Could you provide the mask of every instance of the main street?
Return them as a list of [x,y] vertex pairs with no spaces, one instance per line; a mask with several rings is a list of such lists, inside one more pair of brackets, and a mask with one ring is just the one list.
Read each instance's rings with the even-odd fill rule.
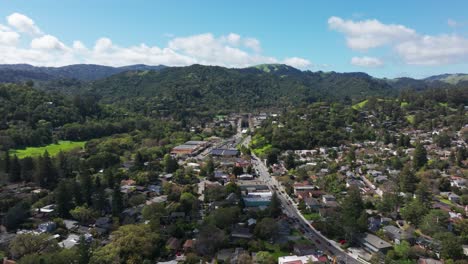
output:
[[[272,191],[275,191],[281,203],[283,211],[288,217],[294,219],[304,231],[304,236],[315,244],[318,249],[331,255],[337,258],[337,261],[343,263],[356,264],[360,263],[348,254],[334,241],[328,239],[312,226],[309,221],[305,219],[301,212],[297,208],[294,201],[285,191],[283,187],[275,178],[271,176],[266,165],[254,154],[252,154],[254,167],[258,173],[259,179],[266,183]],[[250,141],[250,135],[241,143],[245,145],[248,145]]]

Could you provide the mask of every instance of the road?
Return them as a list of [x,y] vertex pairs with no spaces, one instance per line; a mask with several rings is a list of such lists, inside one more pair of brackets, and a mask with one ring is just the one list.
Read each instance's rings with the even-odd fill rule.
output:
[[[315,244],[318,249],[333,256],[336,256],[338,261],[342,263],[353,264],[359,264],[361,263],[348,254],[334,241],[328,239],[324,236],[310,224],[308,220],[306,220],[298,209],[295,203],[285,191],[283,187],[275,178],[271,176],[266,166],[259,158],[252,154],[254,167],[257,171],[260,179],[268,185],[270,189],[276,192],[282,205],[283,212],[290,218],[294,219],[303,230],[305,230],[304,236]],[[248,145],[250,141],[250,136],[245,138],[242,144]]]

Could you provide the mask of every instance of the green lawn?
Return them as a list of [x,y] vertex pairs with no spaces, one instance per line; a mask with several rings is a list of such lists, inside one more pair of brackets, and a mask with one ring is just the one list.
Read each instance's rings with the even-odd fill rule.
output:
[[282,256],[288,256],[289,254],[289,252],[283,251],[281,251],[280,246],[277,244],[264,243],[266,249],[272,254],[275,259],[277,259]]
[[305,218],[310,221],[312,220],[313,221],[320,220],[321,218],[319,214],[317,213],[310,213],[308,214],[303,214],[304,218]]
[[353,105],[352,108],[356,110],[358,110],[362,108],[367,104],[368,100],[367,99],[359,103]]
[[415,116],[413,115],[407,115],[406,117],[407,121],[411,124],[415,124],[414,123]]
[[41,155],[47,150],[50,156],[54,156],[58,154],[60,151],[64,151],[64,152],[79,148],[83,148],[86,142],[84,141],[79,142],[67,141],[60,141],[56,144],[51,144],[46,146],[40,147],[29,147],[25,149],[21,149],[13,150],[9,153],[12,155],[16,155],[19,157],[17,158],[33,157]]

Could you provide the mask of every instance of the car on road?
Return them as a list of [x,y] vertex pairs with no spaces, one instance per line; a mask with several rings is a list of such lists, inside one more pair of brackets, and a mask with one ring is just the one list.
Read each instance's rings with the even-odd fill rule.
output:
[[318,244],[322,244],[321,243],[319,239],[317,239],[314,241]]

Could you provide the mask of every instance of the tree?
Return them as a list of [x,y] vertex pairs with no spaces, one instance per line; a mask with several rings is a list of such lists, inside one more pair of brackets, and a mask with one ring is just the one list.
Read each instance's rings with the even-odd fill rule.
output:
[[274,264],[277,262],[272,254],[267,251],[258,251],[256,255],[256,259],[257,263],[262,264]]
[[19,234],[11,241],[9,246],[10,252],[14,258],[18,259],[26,255],[36,253],[44,253],[56,251],[58,249],[58,245],[55,239],[50,239],[50,234],[40,234],[26,233],[24,234]]
[[120,186],[116,184],[114,187],[112,197],[112,212],[113,216],[119,216],[123,209],[123,201],[122,194],[120,188]]
[[163,163],[164,167],[166,173],[171,173],[175,172],[178,168],[178,164],[176,159],[174,159],[171,155],[167,154],[166,154],[163,159]]
[[278,163],[278,156],[279,150],[277,149],[271,149],[267,154],[267,158],[266,156],[267,161],[267,165],[272,165]]
[[424,166],[427,162],[427,152],[425,148],[422,144],[418,142],[416,145],[413,156],[413,168],[416,170],[418,170]]
[[400,203],[400,198],[398,194],[399,193],[391,192],[384,192],[381,200],[377,205],[377,209],[381,212],[382,212],[390,214],[397,211],[398,207]]
[[51,159],[47,150],[46,150],[42,156],[38,160],[38,167],[36,175],[35,174],[36,181],[41,187],[53,189],[55,186],[57,179],[56,175],[57,177],[56,171],[52,163]]
[[10,151],[6,151],[4,155],[5,155],[3,161],[4,165],[3,163],[3,168],[5,173],[9,173],[10,172],[11,158],[9,152]]
[[131,224],[122,226],[117,230],[112,233],[110,243],[96,250],[93,254],[90,260],[91,264],[133,263],[141,263],[145,260],[154,260],[161,252],[161,248],[163,248],[162,241],[157,233],[151,231],[150,226],[145,224],[135,225]]
[[154,231],[158,231],[160,227],[160,220],[166,213],[165,205],[162,203],[152,203],[154,204],[147,205],[143,207],[142,211],[142,215],[143,219],[148,220],[150,223],[151,229]]
[[78,264],[88,264],[90,260],[91,256],[91,243],[88,241],[86,239],[84,235],[81,235],[78,242],[77,247],[78,260]]
[[349,189],[348,194],[343,201],[341,208],[341,216],[340,223],[344,230],[347,240],[354,243],[359,233],[365,231],[368,225],[364,226],[361,225],[359,219],[362,218],[365,213],[364,206],[359,189],[357,187],[353,187]]
[[30,207],[29,203],[24,202],[20,202],[14,206],[8,209],[8,210],[3,220],[3,224],[10,230],[15,229],[25,220],[29,217]]
[[244,171],[242,167],[236,166],[232,169],[232,173],[236,176],[242,175]]
[[409,258],[410,248],[411,250],[411,246],[408,241],[403,241],[399,244],[395,244],[394,247],[394,251],[395,253],[400,259],[405,260]]
[[201,227],[199,233],[197,237],[197,242],[195,245],[196,252],[200,255],[207,256],[212,256],[222,247],[225,242],[227,238],[223,230],[220,229],[215,226],[210,224],[206,224]]
[[225,228],[234,224],[237,222],[240,214],[240,210],[239,207],[236,207],[232,206],[234,207],[229,207],[219,208],[211,213],[208,218],[207,222],[211,223],[220,228]]
[[262,239],[267,240],[273,238],[276,234],[278,230],[278,227],[276,221],[272,218],[263,218],[262,220],[257,223],[254,230],[254,234],[258,237]]
[[449,135],[445,132],[443,132],[436,136],[434,140],[437,145],[441,148],[450,147],[451,143],[451,139]]
[[21,180],[21,165],[17,156],[18,155],[14,155],[10,165],[9,174],[9,181],[12,182],[17,182]]
[[274,192],[272,196],[271,201],[268,208],[269,213],[270,217],[276,218],[277,217],[281,216],[282,212],[281,203],[276,192]]
[[404,220],[405,220],[412,223],[413,224],[418,225],[428,210],[424,204],[418,199],[413,199],[413,200],[406,204],[401,210],[401,214]]
[[211,181],[213,181],[215,180],[215,176],[214,172],[215,168],[213,159],[211,155],[208,158],[204,167],[205,176]]
[[197,210],[198,206],[198,199],[191,193],[186,192],[182,193],[179,200],[184,211],[184,212],[189,213],[193,211],[195,212]]
[[447,231],[447,227],[449,223],[449,215],[447,212],[440,210],[431,210],[430,212],[423,217],[422,218],[420,223],[419,226],[420,227],[422,232],[427,235],[432,236],[437,233],[443,232]]
[[231,193],[237,194],[239,195],[241,191],[239,187],[236,183],[232,182],[230,182],[225,186],[226,192],[226,193],[230,194]]
[[73,195],[72,185],[70,181],[68,180],[63,180],[61,181],[60,181],[57,187],[54,191],[54,193],[57,209],[58,214],[62,217],[66,217],[69,216],[69,212],[73,207],[72,199]]
[[34,163],[33,158],[29,157],[26,157],[21,160],[21,178],[22,180],[27,182],[31,181],[33,176],[34,170]]
[[86,205],[84,206],[80,206],[76,207],[70,211],[71,216],[78,221],[83,224],[88,224],[94,219],[98,216],[98,213],[92,209],[87,207]]
[[134,168],[139,169],[143,168],[144,166],[144,160],[142,155],[140,151],[137,151],[136,156],[135,154],[134,164]]
[[93,207],[96,211],[101,212],[105,210],[108,205],[104,188],[101,183],[100,177],[96,177],[95,184],[95,191],[93,197]]
[[440,242],[441,240],[441,248],[440,255],[441,253],[441,258],[446,259],[459,259],[463,257],[463,251],[462,244],[459,238],[454,235],[453,233],[449,232],[442,232],[444,233],[439,233],[434,236],[437,238]]
[[400,189],[402,192],[409,193],[413,193],[415,189],[417,181],[417,179],[415,175],[411,169],[410,166],[405,166],[401,172],[399,177]]
[[[74,247],[69,249],[61,249],[50,252],[34,253],[23,256],[17,263],[24,264],[67,264],[71,261],[77,260],[79,256],[78,257],[77,251]],[[76,262],[71,262],[74,263]]]
[[92,201],[93,185],[91,177],[88,170],[84,170],[80,175],[79,180],[80,178],[80,187],[81,193],[83,197],[84,202],[89,206],[93,205],[92,204]]
[[285,162],[285,166],[287,170],[295,168],[296,164],[295,163],[295,158],[293,153],[288,153],[288,155],[286,157]]
[[417,200],[418,198],[421,202],[423,204],[429,207],[432,200],[432,193],[430,192],[430,188],[428,183],[427,180],[422,180],[417,186],[415,193],[416,197]]
[[237,264],[253,264],[252,259],[249,253],[245,252],[241,254],[240,254],[237,260]]

